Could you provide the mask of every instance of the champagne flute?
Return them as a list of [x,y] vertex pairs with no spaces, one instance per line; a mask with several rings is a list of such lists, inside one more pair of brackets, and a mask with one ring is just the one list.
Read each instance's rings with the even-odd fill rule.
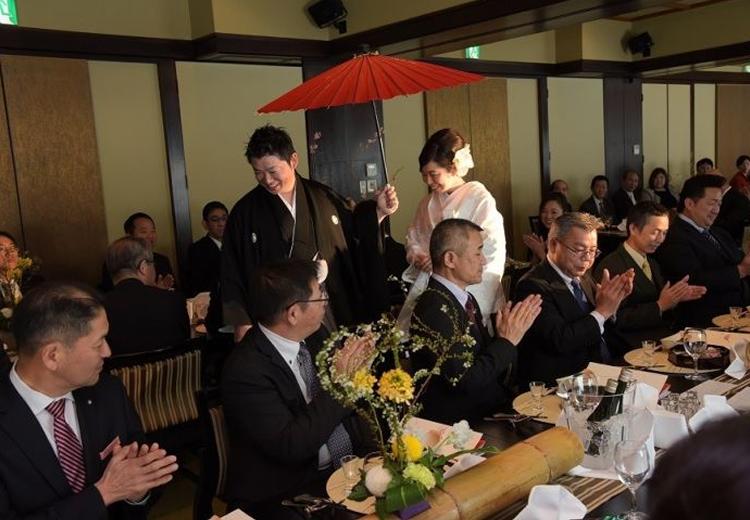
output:
[[340,465],[345,478],[345,493],[347,497],[352,491],[355,484],[357,483],[359,475],[359,470],[363,461],[354,455],[347,455],[340,458]]
[[648,477],[652,469],[653,463],[646,443],[639,441],[629,441],[620,441],[615,447],[615,452],[614,456],[616,473],[621,481],[628,489],[631,495],[631,508],[624,518],[627,520],[638,520],[647,519],[646,515],[637,511],[637,506],[636,491],[640,486]]
[[740,320],[744,313],[745,309],[742,307],[734,306],[729,307],[732,325],[732,328],[738,329],[740,325]]
[[543,413],[542,402],[542,398],[546,390],[545,382],[541,381],[530,381],[529,386],[530,392],[534,402],[533,415],[540,415]]
[[642,340],[642,348],[647,365],[647,367],[651,367],[655,364],[654,359],[657,343],[653,340]]
[[685,351],[690,355],[693,360],[694,366],[694,373],[685,375],[686,379],[694,381],[702,381],[708,378],[698,372],[698,361],[701,356],[707,349],[706,337],[705,330],[690,328],[685,331],[683,338],[683,343]]

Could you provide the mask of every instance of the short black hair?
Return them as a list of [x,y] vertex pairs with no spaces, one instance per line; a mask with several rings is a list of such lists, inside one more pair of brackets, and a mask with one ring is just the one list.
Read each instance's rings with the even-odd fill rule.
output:
[[640,180],[640,175],[638,171],[631,169],[627,169],[622,173],[621,178],[623,180],[624,180],[632,173],[639,177]]
[[151,221],[155,225],[153,218],[149,215],[143,212],[136,212],[128,217],[125,221],[123,225],[124,232],[129,235],[133,234],[135,230],[135,221],[139,219],[147,219]]
[[17,245],[17,242],[14,236],[8,232],[1,230],[0,231],[0,236],[5,237],[11,241],[15,245]]
[[13,318],[13,331],[19,355],[31,357],[44,345],[53,341],[60,341],[68,347],[91,331],[90,323],[104,310],[104,303],[100,295],[92,288],[82,283],[53,281],[44,283],[27,292],[16,308]]
[[640,201],[630,209],[627,215],[628,235],[630,234],[630,225],[635,226],[639,231],[647,224],[649,217],[664,216],[669,214],[668,209],[661,204],[651,201]]
[[702,158],[696,162],[696,172],[702,165],[706,164],[710,166],[712,168],[714,167],[714,163],[710,158],[706,157]]
[[282,128],[268,124],[257,129],[253,133],[250,138],[245,151],[245,155],[249,163],[254,158],[258,159],[270,155],[274,155],[287,162],[290,162],[292,156],[295,152],[294,146],[291,138],[287,132]]
[[454,218],[442,220],[434,229],[431,234],[429,248],[432,265],[435,267],[444,267],[444,256],[446,252],[453,251],[460,254],[465,250],[470,231],[482,232],[483,228],[469,220]]
[[560,193],[556,192],[551,192],[544,195],[541,200],[538,210],[538,214],[540,214],[545,206],[548,202],[555,202],[560,205],[563,212],[566,212],[566,207],[567,201],[564,195]]
[[316,261],[293,259],[286,261],[268,264],[257,268],[250,277],[248,292],[253,296],[249,307],[249,313],[254,322],[269,326],[277,323],[283,312],[296,302],[311,298],[311,282],[317,280],[317,266]]
[[690,199],[696,201],[704,197],[706,188],[722,188],[726,182],[725,178],[721,175],[709,174],[707,175],[697,175],[686,180],[681,191],[677,210],[680,212],[684,210],[685,206],[685,200]]
[[220,209],[228,213],[227,207],[223,203],[219,201],[211,201],[204,205],[202,212],[202,220],[207,221],[211,212],[217,209]]
[[670,447],[658,461],[652,476],[646,484],[648,488],[648,518],[663,520],[689,519],[730,519],[745,518],[750,508],[750,442],[750,416],[743,415],[710,423]]
[[738,169],[745,160],[746,160],[750,161],[750,156],[746,155],[741,155],[737,158],[736,162],[736,166]]
[[654,189],[654,185],[656,176],[662,174],[665,178],[665,187],[668,187],[670,179],[669,175],[665,169],[661,167],[655,167],[652,171],[649,177],[648,185],[650,189]]
[[590,189],[593,191],[594,186],[596,182],[601,181],[605,181],[609,187],[609,181],[607,177],[603,175],[597,175],[592,178],[592,179],[590,183]]

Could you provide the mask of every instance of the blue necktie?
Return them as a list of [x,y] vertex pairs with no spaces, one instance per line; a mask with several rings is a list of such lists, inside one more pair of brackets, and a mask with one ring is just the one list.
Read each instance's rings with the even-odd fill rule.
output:
[[721,248],[720,244],[716,238],[711,234],[710,230],[706,229],[702,230],[702,235],[706,237],[717,249],[721,250]]
[[[333,431],[326,442],[334,468],[339,468],[341,457],[353,454],[353,449],[351,440],[343,424],[339,423]],[[309,395],[314,399],[320,392],[321,388],[313,366],[311,356],[304,342],[301,342],[297,360],[299,364],[301,375],[306,385]]]

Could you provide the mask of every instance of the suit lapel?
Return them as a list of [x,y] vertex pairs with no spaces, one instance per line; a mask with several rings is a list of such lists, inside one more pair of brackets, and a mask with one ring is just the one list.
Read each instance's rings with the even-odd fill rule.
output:
[[268,358],[270,362],[274,365],[286,376],[289,386],[294,388],[299,399],[303,403],[305,403],[305,399],[294,374],[291,369],[284,360],[270,341],[257,326],[252,328],[250,334],[250,338],[255,348],[256,348]]
[[[100,429],[101,422],[96,417],[103,411],[99,409],[97,414],[98,404],[90,387],[86,387],[74,391],[77,416],[80,428],[87,482],[89,483],[98,478],[101,461],[97,450],[103,441],[108,442],[115,439],[101,439],[104,434]],[[121,443],[126,443],[127,439],[120,439]]]
[[625,249],[622,243],[617,249],[618,254],[626,270],[631,268],[634,269],[635,276],[634,283],[634,292],[645,293],[653,291],[656,284],[656,278],[653,267],[653,261],[647,257],[652,274],[654,282],[650,281],[643,271],[642,267],[636,264],[636,263],[631,256]]
[[[61,497],[70,495],[72,491],[62,471],[59,461],[41,427],[29,408],[10,382],[8,372],[4,372],[0,385],[0,428],[5,431],[9,438],[13,440],[16,446],[56,492]],[[5,445],[2,449],[13,449]]]
[[[574,309],[578,311],[583,312],[576,299],[564,281],[546,258],[542,264],[547,272],[545,278],[549,280],[552,297],[556,300],[558,307],[562,310]],[[594,292],[592,286],[593,282],[589,276],[584,276],[581,282],[581,286],[590,304],[594,306]]]

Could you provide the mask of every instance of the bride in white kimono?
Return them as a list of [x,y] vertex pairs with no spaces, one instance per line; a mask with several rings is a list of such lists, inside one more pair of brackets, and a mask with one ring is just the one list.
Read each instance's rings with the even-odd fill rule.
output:
[[[431,191],[420,202],[413,220],[407,232],[406,253],[410,266],[404,273],[403,278],[407,281],[414,283],[421,272],[430,273],[432,269],[429,253],[429,242],[432,231],[437,224],[446,218],[460,218],[472,221],[484,229],[483,252],[487,261],[481,283],[466,288],[478,301],[485,323],[490,323],[489,315],[497,310],[498,300],[502,300],[501,279],[503,274],[506,256],[506,245],[502,214],[497,209],[495,199],[481,182],[475,181],[465,182],[464,177],[474,165],[469,145],[459,133],[452,129],[442,129],[431,136],[420,153],[419,164],[423,179]],[[427,277],[423,274],[421,282],[426,286]]]

